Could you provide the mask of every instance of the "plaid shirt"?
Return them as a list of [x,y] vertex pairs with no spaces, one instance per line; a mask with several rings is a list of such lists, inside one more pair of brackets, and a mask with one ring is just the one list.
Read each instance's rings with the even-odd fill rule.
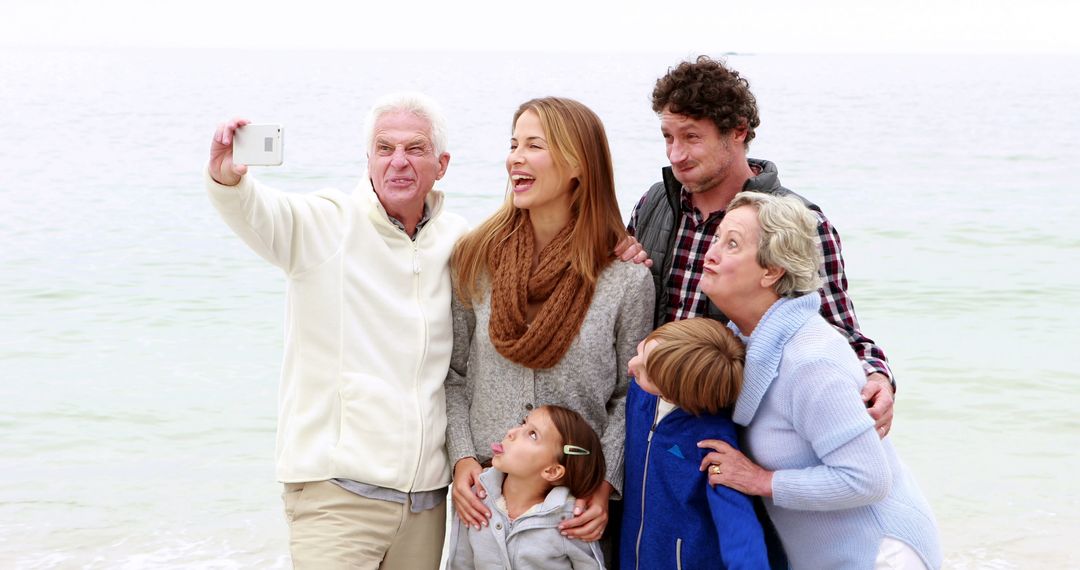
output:
[[[681,194],[681,209],[676,230],[675,248],[671,272],[667,277],[667,292],[669,296],[669,310],[665,322],[702,316],[707,313],[708,299],[699,287],[706,252],[711,244],[724,215],[723,211],[714,212],[707,219],[691,204],[689,192],[684,188]],[[853,305],[848,295],[839,235],[821,211],[813,210],[818,220],[818,237],[824,261],[821,271],[823,282],[821,290],[821,315],[845,336],[862,362],[866,375],[877,372],[893,378],[884,351],[861,331]],[[636,206],[628,224],[628,229],[633,236],[637,220],[637,213],[646,200],[644,196]]]

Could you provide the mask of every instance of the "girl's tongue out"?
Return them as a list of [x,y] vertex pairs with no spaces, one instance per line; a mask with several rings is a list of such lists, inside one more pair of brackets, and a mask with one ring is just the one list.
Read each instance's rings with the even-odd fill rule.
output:
[[503,451],[503,447],[501,443],[492,443],[491,446],[492,451],[496,454],[502,454],[504,450]]

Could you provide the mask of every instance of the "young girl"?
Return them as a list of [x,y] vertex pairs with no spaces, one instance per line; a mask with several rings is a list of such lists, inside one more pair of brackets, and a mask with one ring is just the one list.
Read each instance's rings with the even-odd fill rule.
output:
[[736,432],[729,407],[735,403],[741,388],[744,351],[742,344],[723,325],[711,319],[697,318],[669,323],[657,329],[638,345],[637,355],[629,361],[628,372],[637,381],[630,386],[627,403],[625,506],[620,547],[620,563],[627,568],[769,568],[762,528],[748,496],[723,486],[710,487],[707,474],[699,469],[706,450],[698,449],[697,442],[706,439],[720,439],[737,448]]
[[604,567],[598,543],[575,540],[563,536],[558,529],[559,523],[572,517],[576,496],[586,496],[605,480],[605,464],[600,441],[596,434],[579,414],[563,407],[546,405],[533,410],[520,425],[509,430],[501,442],[491,444],[493,466],[480,473],[479,481],[487,492],[484,502],[493,515],[485,527],[465,526],[460,517],[454,517],[450,541],[449,568],[453,570],[464,569],[579,568],[600,569]]

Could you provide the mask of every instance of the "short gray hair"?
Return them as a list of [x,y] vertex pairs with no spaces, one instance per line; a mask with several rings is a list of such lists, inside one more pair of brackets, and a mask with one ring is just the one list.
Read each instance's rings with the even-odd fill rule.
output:
[[436,156],[440,156],[447,150],[447,122],[438,103],[431,98],[423,94],[415,92],[407,92],[386,95],[375,102],[364,121],[364,138],[369,156],[373,149],[375,125],[379,119],[385,115],[396,112],[406,112],[427,120],[430,125],[431,142]]
[[757,261],[760,266],[784,269],[784,274],[774,285],[775,292],[782,297],[793,297],[819,290],[822,280],[819,273],[822,262],[822,257],[817,230],[817,219],[802,201],[792,196],[780,196],[750,191],[737,194],[727,208],[727,212],[740,207],[748,206],[756,208],[760,228]]

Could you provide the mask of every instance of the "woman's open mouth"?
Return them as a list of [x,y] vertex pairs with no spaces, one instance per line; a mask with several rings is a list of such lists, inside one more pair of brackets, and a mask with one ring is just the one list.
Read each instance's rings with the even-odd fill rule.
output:
[[511,175],[512,188],[514,192],[523,192],[529,190],[535,182],[536,178],[526,174],[515,173]]

